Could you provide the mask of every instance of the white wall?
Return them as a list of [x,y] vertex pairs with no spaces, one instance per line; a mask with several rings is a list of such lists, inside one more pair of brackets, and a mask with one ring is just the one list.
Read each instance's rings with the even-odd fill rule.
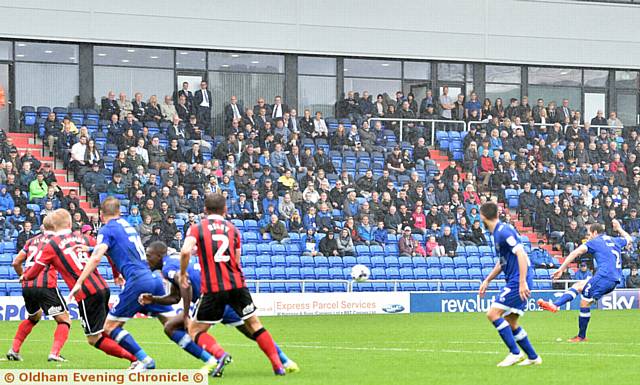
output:
[[606,67],[640,68],[640,6],[561,0],[415,0],[411,2],[358,0],[244,0],[240,1],[202,0],[161,0],[149,1],[113,0],[105,2],[81,0],[0,0],[0,36],[9,37],[169,46],[287,52],[456,60]]

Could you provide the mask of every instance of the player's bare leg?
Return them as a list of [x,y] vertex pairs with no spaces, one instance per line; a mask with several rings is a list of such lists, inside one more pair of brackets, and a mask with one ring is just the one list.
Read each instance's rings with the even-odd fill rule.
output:
[[284,375],[286,372],[280,359],[272,337],[262,324],[257,316],[253,315],[244,321],[246,327],[251,333],[253,338],[267,357],[271,363],[275,374],[278,375]]
[[517,365],[521,366],[538,365],[542,364],[542,359],[535,351],[529,340],[526,331],[518,324],[519,315],[515,313],[512,313],[503,317],[508,322],[515,340],[519,346],[526,354],[528,357]]
[[149,369],[155,369],[155,361],[142,349],[131,335],[127,331],[123,329],[125,322],[111,319],[107,319],[104,326],[104,332],[123,348],[136,357],[138,361],[143,363],[134,369],[136,371],[143,371]]
[[486,315],[488,319],[493,325],[505,344],[508,348],[510,352],[505,359],[497,364],[498,367],[506,367],[515,365],[524,360],[524,356],[520,350],[516,342],[509,323],[503,316],[505,312],[505,310],[495,307],[491,307],[488,311]]
[[42,310],[38,310],[35,314],[31,315],[26,319],[19,324],[18,329],[14,338],[12,346],[6,355],[7,359],[11,361],[24,361],[19,353],[22,345],[24,341],[31,332],[34,326],[40,321],[42,314]]
[[54,341],[50,353],[48,357],[48,361],[59,362],[66,362],[66,359],[60,355],[62,349],[68,338],[69,333],[71,325],[69,314],[66,311],[53,317],[56,322],[57,322],[57,326],[54,335]]

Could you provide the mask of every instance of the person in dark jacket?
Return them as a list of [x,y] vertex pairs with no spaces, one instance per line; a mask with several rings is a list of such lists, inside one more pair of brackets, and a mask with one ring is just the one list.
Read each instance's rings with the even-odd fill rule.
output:
[[319,250],[322,255],[327,257],[332,256],[340,256],[340,252],[333,230],[327,232],[325,237],[320,240],[319,245]]
[[444,247],[446,252],[447,256],[451,257],[455,257],[455,253],[458,245],[457,241],[454,235],[453,235],[449,226],[445,226],[443,230],[443,234],[438,241],[438,244]]

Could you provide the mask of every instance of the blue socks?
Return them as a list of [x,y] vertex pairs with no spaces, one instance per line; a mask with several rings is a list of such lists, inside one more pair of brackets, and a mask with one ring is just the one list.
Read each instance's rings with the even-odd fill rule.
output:
[[538,356],[530,342],[528,336],[526,332],[522,327],[518,327],[517,329],[513,330],[512,334],[514,335],[514,338],[517,343],[527,355],[528,358],[532,360],[537,358]]
[[580,308],[579,319],[579,332],[578,336],[582,338],[586,338],[586,332],[588,324],[590,320],[591,315],[590,312],[590,307],[582,307]]
[[130,334],[125,330],[120,327],[116,327],[110,334],[110,337],[114,340],[123,348],[132,354],[140,361],[144,361],[149,357],[142,349]]
[[210,361],[214,357],[191,340],[193,339],[183,330],[176,330],[171,334],[170,339],[173,341],[183,349],[189,353],[193,356],[201,360],[206,363]]
[[499,318],[492,323],[500,335],[505,344],[509,349],[512,354],[519,354],[520,350],[514,338],[514,335],[508,322],[503,318]]
[[286,364],[289,360],[289,359],[284,352],[280,349],[278,345],[274,343],[278,354],[282,364]]
[[557,306],[561,306],[569,302],[573,301],[573,299],[575,299],[578,294],[577,290],[573,288],[571,288],[563,294],[560,298],[553,302]]

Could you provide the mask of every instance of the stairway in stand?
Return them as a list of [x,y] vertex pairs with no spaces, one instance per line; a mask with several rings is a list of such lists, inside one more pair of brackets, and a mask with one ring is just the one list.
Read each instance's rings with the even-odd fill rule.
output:
[[[27,149],[31,149],[34,156],[42,162],[46,162],[53,164],[54,160],[53,157],[42,155],[42,143],[39,138],[36,143],[34,141],[33,134],[25,133],[7,133],[12,139],[14,144],[17,148],[20,156],[22,156]],[[61,161],[57,161],[53,168],[59,185],[65,194],[66,195],[71,189],[79,190],[79,183],[71,180],[73,175],[67,177],[67,173]],[[79,196],[81,208],[90,216],[98,214],[98,208],[93,208],[84,195]],[[48,154],[48,151],[44,151]]]

